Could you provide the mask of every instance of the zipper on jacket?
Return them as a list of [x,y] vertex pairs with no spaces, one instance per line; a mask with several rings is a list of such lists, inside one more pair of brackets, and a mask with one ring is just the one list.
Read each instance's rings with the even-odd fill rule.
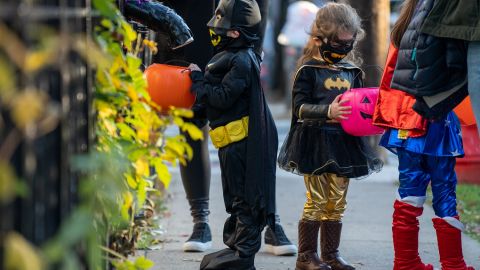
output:
[[417,52],[417,48],[415,47],[412,52],[411,61],[415,63],[415,71],[413,75],[413,80],[416,80],[418,72],[419,66],[418,68],[418,63],[416,61]]

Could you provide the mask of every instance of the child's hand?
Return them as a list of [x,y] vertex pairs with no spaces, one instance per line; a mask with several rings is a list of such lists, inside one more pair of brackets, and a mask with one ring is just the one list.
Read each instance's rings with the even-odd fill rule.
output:
[[336,120],[345,120],[349,118],[345,116],[351,114],[351,106],[343,106],[344,103],[348,102],[348,100],[343,100],[339,101],[341,95],[338,95],[331,104],[329,113],[328,117],[331,119]]
[[188,67],[189,70],[193,72],[193,71],[197,71],[201,72],[202,71],[199,67],[199,66],[193,63],[191,63]]

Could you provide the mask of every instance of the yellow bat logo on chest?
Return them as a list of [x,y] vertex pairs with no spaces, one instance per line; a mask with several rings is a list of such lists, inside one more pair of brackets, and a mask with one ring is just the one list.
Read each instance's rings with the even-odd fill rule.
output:
[[351,83],[347,80],[343,78],[333,77],[329,77],[331,78],[326,79],[324,83],[324,85],[325,89],[330,90],[346,90],[350,89],[351,85]]

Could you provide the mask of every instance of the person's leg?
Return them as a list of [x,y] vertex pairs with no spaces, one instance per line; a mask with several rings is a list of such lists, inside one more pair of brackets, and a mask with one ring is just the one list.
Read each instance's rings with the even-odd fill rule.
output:
[[296,265],[296,270],[327,270],[331,268],[320,260],[317,250],[318,246],[318,234],[322,218],[325,214],[328,192],[328,186],[323,176],[315,176],[305,175],[304,179],[306,190],[306,201],[301,219],[298,226],[298,247],[299,247]]
[[456,157],[430,157],[428,160],[428,165],[432,179],[433,207],[437,217],[432,219],[437,235],[437,239],[441,265],[443,270],[473,270],[473,267],[468,267],[464,261],[463,257],[461,237],[461,232],[465,226],[459,221],[459,217],[456,208],[456,194],[455,192],[457,181],[455,170]]
[[480,41],[473,42],[469,42],[467,58],[468,74],[468,82],[469,94],[471,101],[472,106],[475,116],[479,133],[480,135]]
[[[180,169],[182,181],[187,198],[190,205],[190,209],[194,225],[192,234],[182,247],[184,251],[189,251],[201,252],[211,247],[211,243],[212,239],[210,229],[208,224],[209,206],[210,172],[210,164],[208,146],[208,137],[207,133],[208,127],[203,121],[204,141],[195,141],[190,138],[188,134],[182,133],[187,139],[187,141],[192,148],[194,154],[192,160],[188,162],[186,166],[181,166]],[[200,123],[198,127],[202,128]]]
[[429,264],[426,265],[422,262],[418,252],[418,243],[419,223],[417,218],[423,213],[423,207],[426,197],[426,190],[430,180],[429,176],[425,171],[424,158],[422,155],[409,152],[402,149],[398,149],[399,169],[399,177],[400,185],[398,189],[398,197],[394,204],[394,209],[392,227],[393,240],[395,257],[394,260],[394,270],[433,270],[433,266]]
[[326,207],[327,211],[326,215],[322,220],[320,232],[321,246],[321,259],[325,262],[334,270],[354,270],[355,268],[347,263],[339,254],[339,249],[342,227],[342,218],[346,209],[347,202],[346,199],[349,182],[349,178],[339,177],[334,174],[324,174],[325,178],[329,185],[328,200]]
[[224,243],[232,250],[228,251],[221,251],[204,257],[201,269],[254,269],[254,261],[255,255],[260,248],[261,242],[261,232],[263,228],[259,221],[254,218],[250,206],[244,201],[244,195],[246,154],[247,140],[244,140],[219,149],[219,154],[222,177],[223,192],[226,211],[231,215],[227,220],[225,224],[223,237]]

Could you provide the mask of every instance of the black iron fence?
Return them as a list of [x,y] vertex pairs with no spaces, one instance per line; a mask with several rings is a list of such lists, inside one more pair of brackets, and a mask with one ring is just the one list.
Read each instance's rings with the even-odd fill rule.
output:
[[[11,160],[17,174],[28,186],[29,196],[17,199],[8,205],[0,205],[0,236],[7,231],[15,230],[23,235],[30,241],[36,244],[42,244],[56,233],[61,223],[67,216],[76,202],[79,177],[71,170],[71,158],[75,155],[87,152],[92,145],[93,139],[93,126],[92,93],[94,85],[92,69],[72,47],[73,36],[78,42],[90,42],[87,38],[92,36],[91,0],[2,0],[0,6],[0,21],[15,33],[28,48],[36,46],[38,31],[46,27],[61,39],[54,63],[44,68],[34,76],[19,75],[17,82],[19,89],[31,87],[44,91],[57,103],[60,110],[60,120],[53,132],[31,139],[23,140]],[[6,124],[0,132],[0,144],[12,126],[8,120],[8,116],[3,108],[2,114]],[[1,37],[0,42],[10,42]]]

